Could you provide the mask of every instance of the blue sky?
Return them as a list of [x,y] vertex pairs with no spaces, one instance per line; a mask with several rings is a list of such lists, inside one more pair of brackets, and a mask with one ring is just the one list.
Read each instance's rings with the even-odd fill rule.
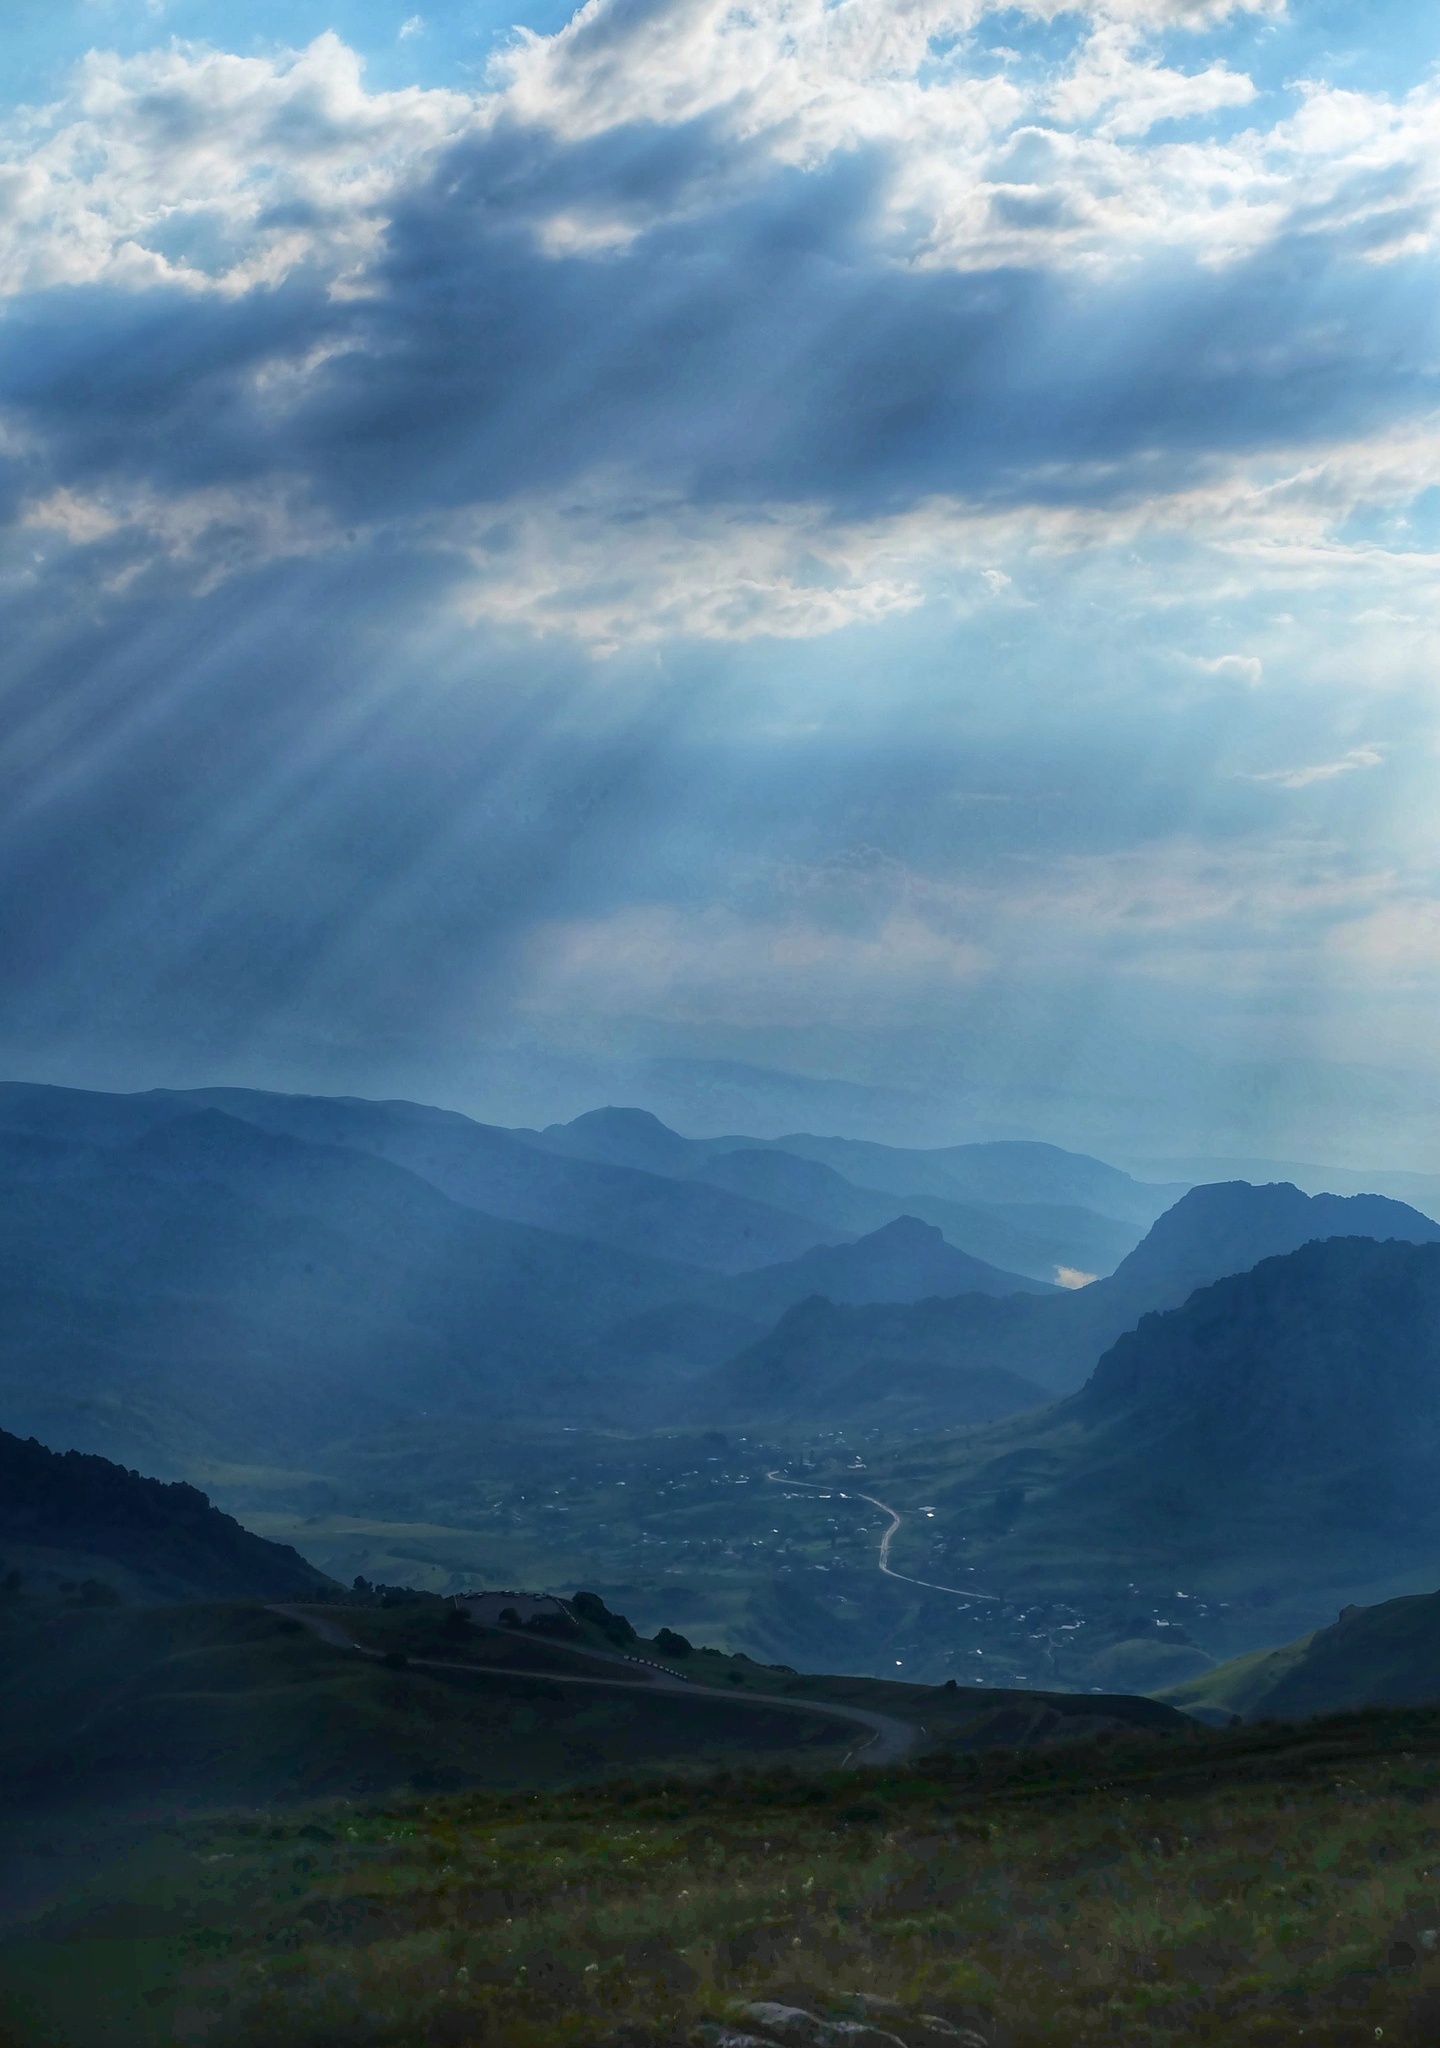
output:
[[[1119,0],[1084,9],[912,0],[594,0],[580,15],[471,6],[23,0],[8,13],[0,144],[1,1057],[11,1073],[120,1086],[213,1079],[426,1096],[500,1118],[569,1114],[600,1097],[643,1099],[699,1129],[737,1066],[847,1085],[855,1116],[909,1138],[1016,1132],[1136,1157],[1203,1150],[1440,1167],[1440,1091],[1431,1026],[1440,971],[1435,699],[1440,531],[1440,26],[1431,9]],[[757,1081],[756,1116],[792,1123],[804,1092]]]

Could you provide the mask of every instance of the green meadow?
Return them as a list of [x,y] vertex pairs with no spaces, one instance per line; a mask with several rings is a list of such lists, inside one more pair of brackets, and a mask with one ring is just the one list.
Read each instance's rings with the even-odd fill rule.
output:
[[1225,1731],[1125,1734],[1027,1749],[933,1755],[884,1775],[784,1766],[652,1772],[545,1792],[514,1789],[322,1802],[288,1811],[203,1817],[165,1829],[12,1938],[0,1955],[5,2026],[23,2048],[129,2048],[172,2043],[221,2048],[462,2048],[656,2048],[709,2038],[744,2001],[775,1997],[823,2018],[864,2017],[902,2041],[922,2039],[925,2013],[1009,2047],[1261,2048],[1300,2041],[1353,2048],[1379,2040],[1422,2048],[1440,2036],[1440,1712],[1419,1710]]

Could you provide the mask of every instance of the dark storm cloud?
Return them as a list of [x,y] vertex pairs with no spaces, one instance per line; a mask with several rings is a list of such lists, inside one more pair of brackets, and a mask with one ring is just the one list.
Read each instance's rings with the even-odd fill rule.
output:
[[[1259,450],[1301,451],[1400,426],[1437,403],[1433,259],[1368,260],[1427,215],[1409,172],[1343,180],[1248,256],[1212,262],[1150,244],[1103,267],[929,265],[894,221],[897,148],[835,149],[801,171],[707,117],[567,139],[504,115],[372,202],[381,236],[359,276],[331,257],[319,202],[277,200],[259,225],[318,237],[278,283],[215,291],[154,282],[56,287],[9,298],[0,327],[0,512],[33,520],[9,531],[0,766],[0,1032],[11,1044],[185,1047],[191,1080],[285,1031],[310,1048],[368,1047],[363,1086],[382,1086],[386,1059],[509,1016],[536,927],[657,904],[676,920],[676,952],[703,964],[714,928],[748,969],[780,912],[828,946],[815,1005],[863,1010],[861,981],[906,973],[905,935],[852,972],[839,941],[871,943],[894,907],[964,938],[968,901],[1017,878],[1028,916],[1066,861],[1050,941],[1140,950],[1195,897],[1219,929],[1252,877],[1192,890],[1178,858],[1133,911],[1110,907],[1132,885],[1083,868],[1193,832],[1204,860],[1264,840],[1279,792],[1249,774],[1388,754],[1320,694],[1282,713],[1233,678],[1261,676],[1247,611],[1204,605],[1192,662],[1170,609],[1159,654],[1104,580],[1067,609],[1058,578],[970,618],[904,622],[905,592],[862,645],[816,654],[793,641],[681,647],[693,619],[597,666],[564,635],[576,588],[625,571],[628,536],[669,515],[780,524],[797,503],[837,522],[904,513],[935,494],[992,507],[1109,505],[1172,492]],[[452,602],[472,547],[523,572],[529,508],[575,502],[611,545],[556,572],[549,613],[459,617]],[[1046,151],[1018,149],[992,207],[1002,226],[1044,240],[1076,217],[1071,197],[1036,184]],[[1327,816],[1363,826],[1380,770],[1329,783]],[[614,9],[576,40],[576,63],[634,32]],[[1334,893],[1317,886],[1286,926],[1323,928]]]
[[[1436,403],[1434,277],[1429,261],[1368,265],[1353,194],[1333,202],[1334,232],[1319,221],[1225,270],[1163,260],[1088,283],[1040,270],[961,273],[900,263],[882,242],[877,211],[891,171],[882,152],[848,154],[809,174],[762,164],[726,142],[713,122],[615,130],[573,146],[511,122],[459,146],[395,209],[371,291],[339,302],[302,270],[280,287],[223,300],[173,292],[63,291],[20,304],[7,318],[0,400],[38,431],[41,454],[28,479],[78,484],[117,473],[180,489],[280,472],[303,474],[342,520],[385,519],[561,486],[615,464],[697,501],[821,500],[845,511],[953,492],[982,501],[1097,501],[1180,486],[1216,456],[1360,433]],[[544,253],[539,231],[567,211],[619,218],[636,231],[627,247],[580,255]],[[334,351],[282,400],[255,380],[270,362]]]

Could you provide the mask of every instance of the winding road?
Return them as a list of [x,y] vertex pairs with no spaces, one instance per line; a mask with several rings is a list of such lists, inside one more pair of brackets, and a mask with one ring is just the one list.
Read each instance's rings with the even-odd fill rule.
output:
[[1003,1596],[967,1588],[958,1588],[927,1581],[894,1570],[889,1563],[890,1546],[903,1520],[901,1511],[874,1496],[829,1485],[800,1481],[776,1470],[766,1473],[767,1480],[790,1488],[816,1492],[825,1498],[856,1499],[875,1506],[891,1518],[880,1539],[877,1562],[879,1571],[890,1578],[933,1590],[938,1590],[970,1600],[999,1603]]
[[[772,1709],[841,1721],[868,1731],[867,1739],[847,1753],[841,1767],[868,1768],[898,1764],[917,1747],[924,1729],[894,1716],[833,1702],[789,1699],[770,1694],[747,1694],[701,1684],[659,1665],[643,1664],[644,1676],[606,1677],[545,1670],[520,1669],[422,1657],[406,1657],[410,1668],[462,1673],[470,1677],[541,1680],[568,1685],[635,1691],[662,1691],[687,1697],[721,1700],[729,1707]],[[339,1622],[294,1603],[273,1603],[268,1610],[295,1621],[328,1646],[382,1662],[385,1653],[356,1640]],[[635,1667],[635,1661],[622,1655],[566,1644],[564,1653],[603,1664]]]

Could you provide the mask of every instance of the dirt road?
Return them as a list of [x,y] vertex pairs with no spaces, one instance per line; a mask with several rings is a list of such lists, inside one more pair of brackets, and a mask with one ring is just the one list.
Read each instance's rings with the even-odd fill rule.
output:
[[[408,1657],[409,1668],[462,1673],[470,1677],[542,1680],[568,1685],[638,1691],[663,1691],[689,1698],[720,1700],[732,1708],[770,1709],[837,1720],[867,1731],[867,1739],[851,1750],[842,1762],[849,1768],[888,1766],[903,1760],[918,1746],[923,1730],[896,1717],[833,1702],[788,1699],[772,1694],[747,1693],[700,1684],[658,1665],[640,1664],[619,1654],[591,1650],[566,1643],[566,1655],[584,1657],[598,1664],[628,1666],[634,1675],[623,1677],[581,1675],[547,1670],[527,1670],[421,1657]],[[321,1641],[334,1648],[380,1660],[384,1653],[357,1640],[344,1623],[297,1604],[275,1603],[269,1610],[299,1622]]]
[[999,1602],[1003,1596],[967,1588],[957,1588],[923,1580],[894,1570],[889,1563],[890,1546],[903,1520],[901,1511],[874,1496],[838,1486],[799,1481],[777,1471],[766,1473],[767,1480],[793,1489],[813,1491],[826,1498],[855,1499],[875,1506],[891,1518],[880,1539],[877,1563],[879,1571],[888,1577],[928,1589],[941,1591],[979,1602]]

